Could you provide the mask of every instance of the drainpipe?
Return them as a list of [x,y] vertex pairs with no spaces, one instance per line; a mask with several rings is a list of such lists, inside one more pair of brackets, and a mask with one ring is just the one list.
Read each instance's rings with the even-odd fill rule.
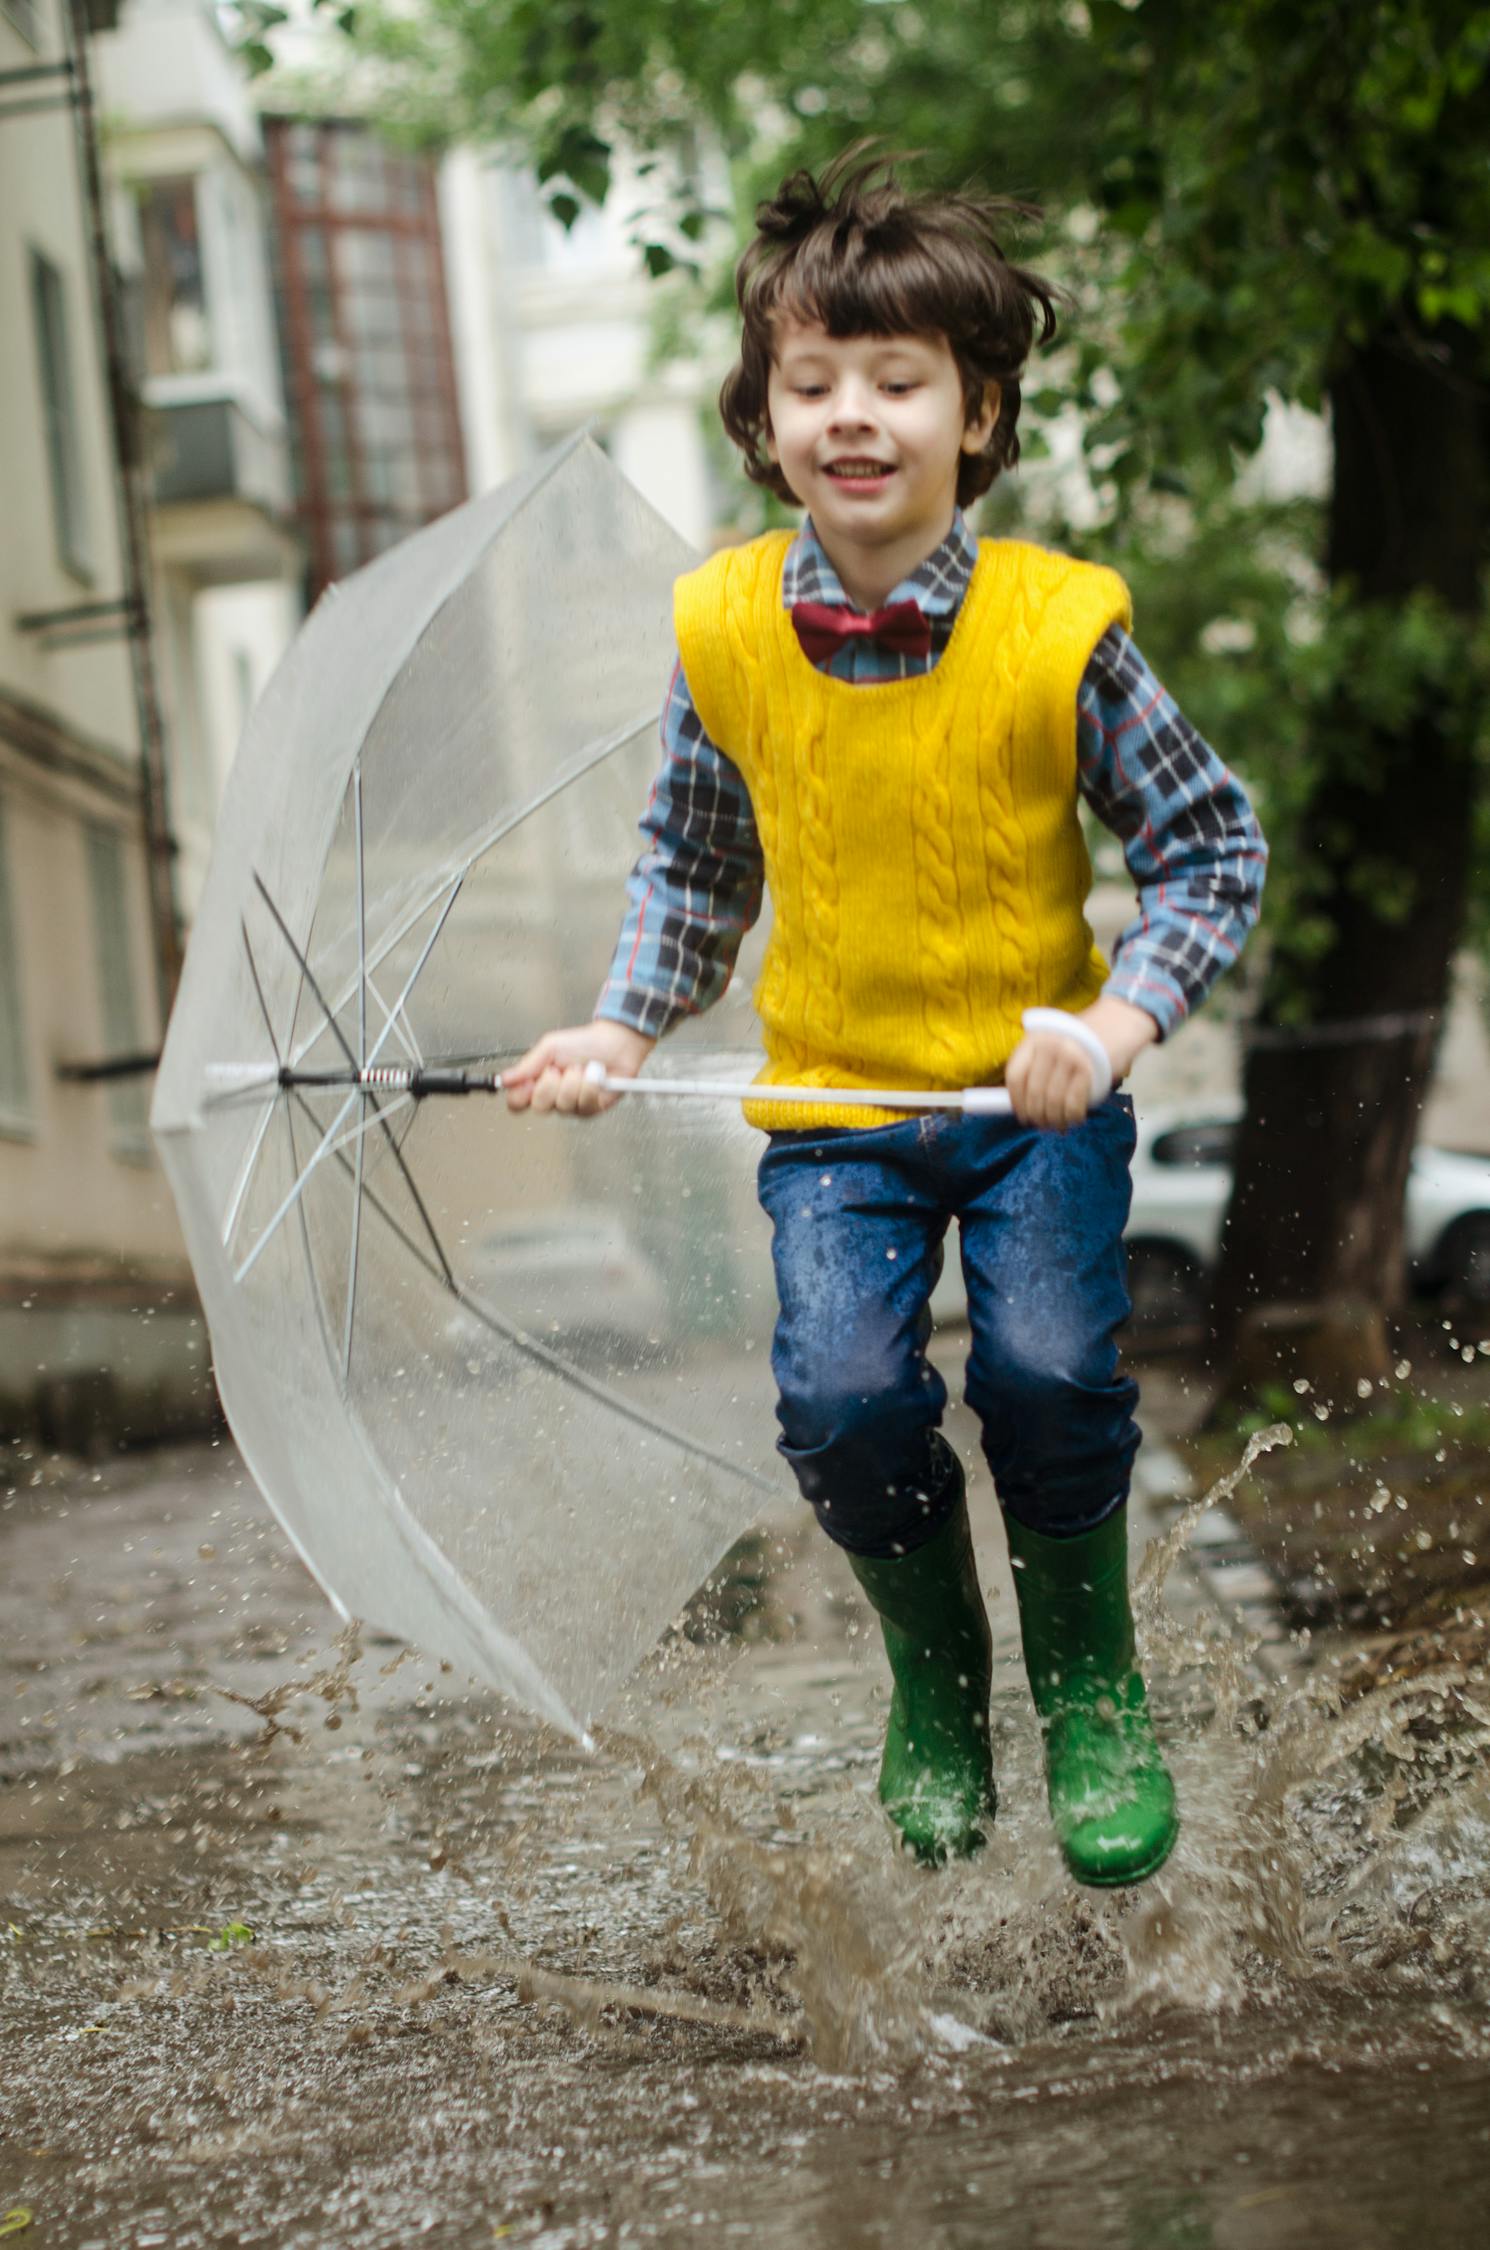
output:
[[61,11],[73,92],[71,107],[95,287],[94,294],[114,443],[112,450],[123,575],[123,613],[129,650],[141,755],[141,794],[146,836],[148,896],[161,1027],[168,1021],[182,964],[182,936],[174,883],[175,841],[170,831],[165,733],[156,674],[149,591],[145,482],[138,401],[129,370],[116,277],[109,246],[89,56],[90,0],[62,0]]

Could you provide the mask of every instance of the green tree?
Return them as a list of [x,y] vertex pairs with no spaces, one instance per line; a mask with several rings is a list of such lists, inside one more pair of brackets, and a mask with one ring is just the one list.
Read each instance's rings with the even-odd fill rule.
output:
[[[1457,950],[1484,893],[1487,672],[1483,576],[1487,513],[1486,311],[1490,285],[1490,9],[1449,0],[1297,5],[1297,0],[936,0],[925,7],[880,0],[422,0],[417,16],[357,11],[354,39],[380,61],[390,115],[501,141],[533,163],[561,220],[605,194],[616,143],[688,159],[702,123],[734,160],[742,210],[790,164],[820,162],[863,132],[934,154],[938,179],[977,178],[1045,205],[1082,303],[1069,382],[1106,519],[1090,543],[1161,591],[1160,625],[1141,634],[1167,670],[1194,682],[1196,719],[1262,786],[1275,852],[1267,963],[1246,1070],[1247,1113],[1216,1306],[1222,1346],[1257,1300],[1358,1305],[1357,1367],[1370,1373],[1401,1289],[1405,1175]],[[1335,460],[1308,585],[1276,511],[1238,509],[1235,471],[1259,447],[1270,395],[1330,413]],[[652,271],[688,261],[706,223],[701,192],[688,191],[641,222]],[[1257,632],[1251,655],[1202,661],[1201,636],[1223,587]]]

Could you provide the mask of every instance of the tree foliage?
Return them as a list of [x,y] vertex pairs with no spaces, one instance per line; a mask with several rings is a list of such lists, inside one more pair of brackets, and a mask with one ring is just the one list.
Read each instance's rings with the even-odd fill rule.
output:
[[[1076,407],[1100,522],[1037,527],[1118,564],[1135,584],[1142,641],[1202,730],[1260,786],[1274,852],[1268,919],[1273,958],[1262,1013],[1272,1028],[1369,1014],[1393,935],[1433,927],[1406,980],[1431,1017],[1466,924],[1490,944],[1490,794],[1483,787],[1490,685],[1482,579],[1490,482],[1486,325],[1490,285],[1490,7],[1446,0],[944,0],[398,0],[361,0],[350,37],[403,130],[490,139],[534,166],[561,223],[605,197],[621,144],[683,180],[640,217],[638,239],[653,273],[700,268],[711,237],[695,142],[701,124],[731,160],[739,234],[755,199],[796,163],[818,164],[864,133],[929,155],[913,176],[953,184],[970,178],[1046,207],[1046,238],[1018,248],[1074,289],[1078,310],[1041,391],[1031,370],[1030,416]],[[1337,461],[1332,488],[1317,501],[1258,501],[1239,480],[1276,400],[1333,413]],[[1410,1132],[1396,1129],[1389,1161],[1372,1155],[1330,1223],[1360,1232],[1362,1199],[1399,1210]],[[1444,837],[1474,830],[1478,858],[1445,874]],[[1414,779],[1432,765],[1435,811],[1415,828]],[[726,258],[707,273],[716,302],[728,292]],[[1258,1141],[1242,1167],[1280,1163]],[[990,507],[1019,510],[1018,479]]]
[[[699,268],[711,215],[694,155],[701,123],[733,160],[740,218],[789,165],[821,162],[861,132],[931,154],[919,177],[970,178],[1043,203],[1057,232],[1040,250],[1081,302],[1059,378],[1031,407],[1077,406],[1102,521],[1095,547],[1141,584],[1144,639],[1200,723],[1266,789],[1276,844],[1270,920],[1309,886],[1287,850],[1290,821],[1350,720],[1341,699],[1347,684],[1381,716],[1442,685],[1463,739],[1483,748],[1486,668],[1479,617],[1458,615],[1429,584],[1407,609],[1366,617],[1348,585],[1329,588],[1306,568],[1321,539],[1318,512],[1251,507],[1235,492],[1236,469],[1260,447],[1270,399],[1320,409],[1347,353],[1374,335],[1432,355],[1452,325],[1482,336],[1490,297],[1490,8],[1433,0],[1359,6],[1290,0],[1025,0],[942,0],[923,6],[883,0],[450,0],[364,1],[351,21],[354,48],[374,68],[381,110],[409,131],[491,140],[531,163],[561,224],[607,195],[618,146],[673,161],[671,190],[638,215],[638,242],[653,273]],[[1373,868],[1385,914],[1408,911],[1403,882]],[[1217,649],[1218,619],[1243,630]],[[1081,545],[1071,526],[1042,527]]]

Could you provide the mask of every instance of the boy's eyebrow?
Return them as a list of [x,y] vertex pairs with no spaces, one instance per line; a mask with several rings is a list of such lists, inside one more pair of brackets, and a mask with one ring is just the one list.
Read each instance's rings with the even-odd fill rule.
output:
[[[874,336],[869,339],[876,351],[883,354],[901,351],[910,354],[932,350],[929,339],[909,333],[890,336]],[[829,345],[816,341],[808,342],[793,339],[780,348],[776,355],[778,365],[784,365],[787,360],[808,361],[831,357]],[[850,339],[829,339],[831,343]]]

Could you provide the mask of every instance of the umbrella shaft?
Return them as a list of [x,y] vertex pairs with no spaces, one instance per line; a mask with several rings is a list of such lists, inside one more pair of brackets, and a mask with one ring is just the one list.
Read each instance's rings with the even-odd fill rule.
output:
[[[781,1106],[839,1104],[920,1111],[953,1110],[976,1114],[1007,1114],[1012,1106],[1004,1088],[978,1087],[949,1092],[828,1086],[772,1086],[730,1081],[620,1078],[605,1074],[592,1077],[601,1090],[633,1096],[714,1101],[729,1100],[773,1103]],[[501,1076],[446,1069],[374,1065],[363,1069],[304,1070],[285,1067],[275,1073],[258,1065],[208,1064],[207,1075],[221,1084],[249,1089],[254,1086],[401,1093],[420,1099],[430,1095],[501,1094]]]
[[1010,1098],[1004,1088],[978,1087],[948,1092],[829,1086],[778,1086],[702,1080],[631,1079],[616,1077],[591,1066],[591,1081],[605,1091],[630,1095],[714,1100],[729,1099],[792,1105],[846,1105],[903,1109],[908,1111],[955,1110],[975,1114],[1008,1114],[1011,1109]]

